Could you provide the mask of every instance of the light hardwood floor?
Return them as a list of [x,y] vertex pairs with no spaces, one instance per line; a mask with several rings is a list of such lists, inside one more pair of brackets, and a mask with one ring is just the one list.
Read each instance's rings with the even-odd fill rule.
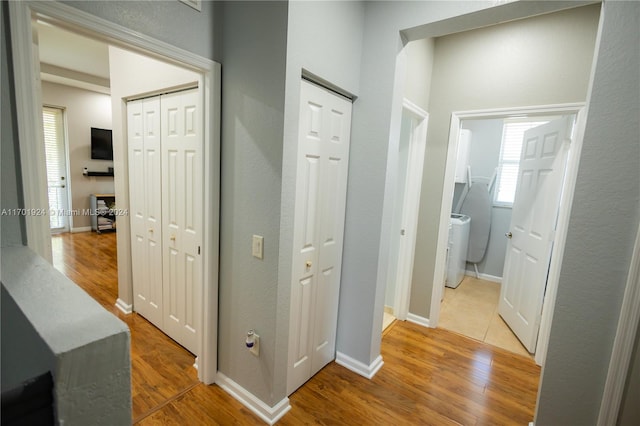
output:
[[[454,425],[525,425],[533,419],[540,370],[531,359],[442,329],[429,329],[406,322],[396,321],[384,331],[381,350],[385,364],[372,380],[368,380],[334,363],[328,365],[290,397],[291,409],[278,424],[285,425],[317,424],[324,425],[415,425]],[[215,385],[208,386],[198,383],[193,365],[194,357],[137,314],[124,315],[113,306],[117,297],[117,280],[115,234],[82,233],[53,236],[54,265],[116,315],[128,324],[131,330],[133,415],[133,422],[142,425],[258,425],[263,423],[247,409]]]

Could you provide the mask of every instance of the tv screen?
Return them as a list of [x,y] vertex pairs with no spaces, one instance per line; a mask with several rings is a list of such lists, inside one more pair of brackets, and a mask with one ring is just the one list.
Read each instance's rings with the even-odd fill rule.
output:
[[113,160],[112,135],[112,131],[107,129],[91,128],[91,159]]

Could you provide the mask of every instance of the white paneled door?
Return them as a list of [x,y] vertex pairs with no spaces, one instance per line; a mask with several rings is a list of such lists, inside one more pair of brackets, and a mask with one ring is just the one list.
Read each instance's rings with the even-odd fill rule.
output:
[[198,105],[199,96],[197,90],[167,94],[162,97],[161,103],[162,117],[161,123],[162,147],[162,194],[163,264],[164,322],[165,332],[193,353],[197,352],[198,327],[197,322],[200,317],[202,295],[201,280],[201,264],[200,257],[202,230],[202,155],[201,151],[202,141],[200,109]]
[[289,395],[327,364],[335,358],[335,346],[342,254],[352,105],[351,101],[306,81],[301,82],[300,118],[295,206],[293,259],[287,391]]
[[568,150],[570,142],[573,120],[570,116],[527,130],[524,136],[510,230],[507,234],[508,242],[499,303],[499,313],[530,353],[535,352],[542,307],[555,231]]
[[201,319],[202,281],[201,243],[203,214],[202,209],[202,121],[198,90],[194,89],[128,102],[128,115],[129,176],[134,303],[134,309],[172,338],[192,352],[197,354]]
[[128,130],[130,209],[133,287],[135,310],[158,327],[162,328],[162,238],[161,215],[162,211],[161,170],[160,97],[128,102]]

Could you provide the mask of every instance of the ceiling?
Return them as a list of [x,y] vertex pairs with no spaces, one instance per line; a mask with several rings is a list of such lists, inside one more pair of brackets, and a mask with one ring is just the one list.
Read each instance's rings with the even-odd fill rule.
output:
[[37,29],[42,76],[42,80],[77,86],[82,86],[87,89],[108,93],[109,83],[109,53],[107,44],[90,38],[79,35],[38,20],[35,25]]

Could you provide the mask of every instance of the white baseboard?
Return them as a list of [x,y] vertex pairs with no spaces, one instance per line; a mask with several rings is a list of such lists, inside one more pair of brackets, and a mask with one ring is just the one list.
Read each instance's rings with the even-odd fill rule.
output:
[[125,303],[122,299],[118,298],[115,305],[117,308],[125,314],[131,314],[132,312],[132,305],[130,304]]
[[363,363],[340,352],[337,352],[335,362],[340,365],[368,379],[372,379],[384,364],[384,363],[380,354],[369,366]]
[[[502,277],[495,276],[483,273],[479,273],[479,278],[484,280],[499,283],[503,282],[502,281]],[[464,274],[475,278],[477,276],[476,275],[475,271],[471,270],[466,270]]]
[[216,384],[245,406],[269,425],[273,425],[291,409],[287,396],[273,407],[271,407],[228,377],[221,372],[217,372]]
[[416,315],[417,314],[408,313],[407,316],[407,321],[426,327],[430,327],[430,323],[428,318],[426,318]]
[[79,227],[71,228],[71,231],[69,232],[74,233],[89,232],[92,230],[90,225],[86,227]]

